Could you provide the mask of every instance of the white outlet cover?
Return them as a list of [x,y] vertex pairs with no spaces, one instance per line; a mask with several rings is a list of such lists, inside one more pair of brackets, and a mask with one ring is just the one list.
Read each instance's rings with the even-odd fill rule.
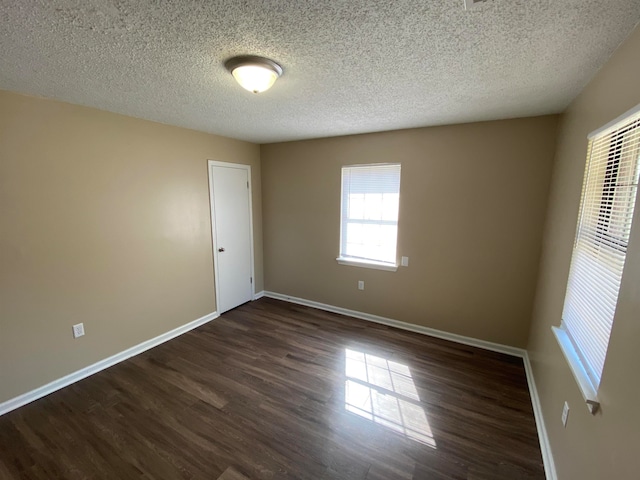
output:
[[358,281],[358,289],[360,290],[364,290],[364,281]]
[[401,266],[407,267],[409,263],[409,258],[406,256],[402,256],[401,259]]
[[563,426],[565,426],[566,428],[567,420],[568,420],[569,408],[568,402],[565,401],[562,414],[562,420]]
[[83,322],[79,324],[73,325],[73,334],[74,338],[77,338],[85,335]]

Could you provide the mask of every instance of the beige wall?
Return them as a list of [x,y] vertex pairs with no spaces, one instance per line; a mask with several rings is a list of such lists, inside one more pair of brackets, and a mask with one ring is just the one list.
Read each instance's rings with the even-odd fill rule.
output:
[[[303,298],[490,341],[521,347],[526,344],[539,259],[542,230],[555,143],[557,116],[543,117],[399,131],[267,145],[262,146],[265,277],[265,290]],[[339,252],[341,166],[352,163],[401,162],[402,168],[398,255],[409,256],[410,266],[391,272],[339,265],[335,260]],[[365,280],[365,291],[357,291],[357,280]]]
[[[631,479],[640,476],[640,411],[637,406],[640,396],[640,381],[638,375],[640,359],[640,209],[637,208],[617,310],[599,393],[602,404],[601,411],[594,416],[589,413],[550,328],[560,323],[575,231],[586,155],[588,133],[600,127],[640,103],[638,81],[640,74],[640,28],[632,35],[569,108],[563,117],[546,221],[543,252],[529,344],[529,351],[546,424],[560,480],[585,479]],[[566,399],[571,407],[567,428],[563,428],[560,420],[563,404]]]
[[[251,164],[253,173],[256,269],[256,288],[262,290],[261,205],[259,147],[248,143],[57,102],[0,92],[0,398],[2,402],[216,310],[215,305],[207,167],[207,159]],[[84,321],[87,336],[73,340],[71,325]]]

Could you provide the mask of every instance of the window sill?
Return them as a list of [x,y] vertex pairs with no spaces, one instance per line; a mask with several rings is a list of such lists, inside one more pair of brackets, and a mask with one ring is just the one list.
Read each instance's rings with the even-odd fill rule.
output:
[[577,352],[566,331],[562,328],[552,326],[552,330],[565,357],[569,365],[571,371],[578,385],[584,399],[591,413],[595,414],[598,409],[600,404],[597,395],[597,390],[590,378]]
[[339,257],[335,259],[339,264],[359,267],[366,268],[382,270],[395,272],[398,268],[398,264],[390,264],[381,262],[377,262],[369,260],[361,260],[350,258],[343,257]]

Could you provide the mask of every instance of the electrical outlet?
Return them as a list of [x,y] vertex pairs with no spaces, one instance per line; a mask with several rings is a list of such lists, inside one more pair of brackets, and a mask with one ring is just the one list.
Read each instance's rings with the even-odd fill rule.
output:
[[409,264],[409,258],[405,256],[402,256],[401,259],[401,266],[407,267]]
[[562,414],[562,423],[565,428],[567,423],[569,411],[569,406],[567,402],[565,401]]
[[77,338],[85,335],[84,327],[83,323],[78,323],[80,324],[73,325],[72,330],[73,328],[73,334],[74,338]]
[[358,289],[360,290],[364,290],[364,281],[358,281]]

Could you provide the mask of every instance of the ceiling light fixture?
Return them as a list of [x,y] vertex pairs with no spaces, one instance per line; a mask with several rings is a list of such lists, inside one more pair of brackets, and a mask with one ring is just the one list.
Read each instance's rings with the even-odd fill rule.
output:
[[257,56],[239,56],[228,59],[225,63],[225,66],[241,86],[252,93],[260,93],[266,91],[272,86],[283,71],[282,67],[272,60]]

